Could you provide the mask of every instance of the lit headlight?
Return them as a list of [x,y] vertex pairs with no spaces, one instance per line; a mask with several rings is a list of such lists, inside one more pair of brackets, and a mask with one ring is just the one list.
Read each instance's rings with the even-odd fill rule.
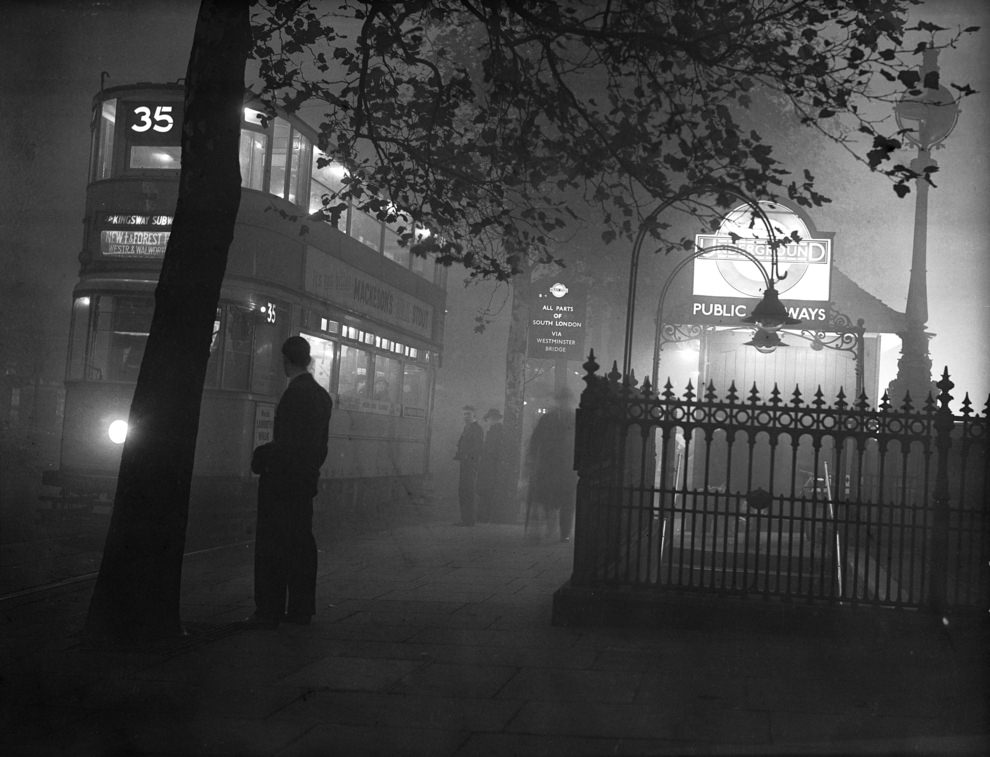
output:
[[110,423],[108,430],[108,435],[111,441],[115,444],[124,444],[128,430],[128,425],[126,421],[118,419]]

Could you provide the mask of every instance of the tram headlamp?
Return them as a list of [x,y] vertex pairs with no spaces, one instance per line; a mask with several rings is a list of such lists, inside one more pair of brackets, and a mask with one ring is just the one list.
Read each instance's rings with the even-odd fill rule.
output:
[[112,443],[119,445],[124,443],[128,430],[128,425],[126,421],[121,419],[118,419],[111,422],[108,429],[108,435]]

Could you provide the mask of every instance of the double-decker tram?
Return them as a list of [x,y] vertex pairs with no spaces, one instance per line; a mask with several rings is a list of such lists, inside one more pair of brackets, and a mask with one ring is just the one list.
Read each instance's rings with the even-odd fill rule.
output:
[[[288,336],[299,333],[311,343],[312,373],[334,398],[329,457],[323,469],[316,513],[328,512],[332,505],[354,509],[375,501],[406,501],[420,494],[428,468],[434,378],[441,352],[445,298],[445,269],[400,247],[396,229],[351,206],[334,225],[322,219],[322,198],[340,187],[345,171],[314,147],[315,132],[294,116],[263,117],[247,93],[239,142],[243,193],[215,322],[201,415],[192,491],[190,539],[199,523],[204,534],[250,522],[255,488],[249,469],[251,450],[270,437],[275,406],[285,385],[279,347]],[[46,479],[66,497],[112,499],[129,408],[153,312],[153,294],[168,239],[178,191],[183,90],[179,85],[138,84],[104,89],[94,99],[91,158],[79,281],[74,288],[60,469]]]

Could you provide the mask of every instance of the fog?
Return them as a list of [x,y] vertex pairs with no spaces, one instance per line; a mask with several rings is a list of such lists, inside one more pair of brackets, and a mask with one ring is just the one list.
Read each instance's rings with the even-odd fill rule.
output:
[[[22,2],[5,3],[0,42],[7,54],[0,78],[3,105],[0,147],[5,163],[0,217],[5,240],[0,310],[4,372],[52,390],[32,399],[46,407],[14,407],[6,385],[3,409],[5,428],[12,429],[34,413],[49,417],[49,431],[31,436],[26,453],[41,467],[57,467],[58,388],[64,375],[72,287],[77,279],[89,150],[91,100],[103,81],[109,86],[144,81],[175,81],[184,75],[198,4],[195,0],[72,2]],[[943,80],[970,84],[982,94],[966,99],[955,130],[934,156],[940,167],[929,202],[928,267],[929,332],[935,374],[948,365],[960,399],[965,391],[980,408],[990,391],[990,353],[985,347],[990,329],[990,307],[986,295],[990,281],[990,226],[986,130],[990,84],[990,6],[980,0],[931,0],[914,13],[947,27],[979,25],[985,30],[964,40],[964,49],[944,51],[940,59]],[[811,212],[817,228],[835,232],[835,264],[862,288],[895,310],[903,311],[907,293],[914,217],[914,194],[899,200],[884,178],[874,175],[840,149],[820,144],[813,155],[789,154],[784,144],[781,157],[810,164],[831,204]],[[466,404],[503,409],[505,397],[505,350],[509,319],[509,290],[486,281],[464,287],[465,272],[455,266],[450,272],[443,361],[437,377],[431,446],[437,496],[452,498],[455,472],[452,455],[461,426],[460,410]],[[609,322],[593,324],[587,343],[603,361],[620,360],[623,303],[617,303]],[[645,259],[636,329],[645,346],[649,341],[660,263]],[[5,501],[34,499],[38,492],[37,482],[14,488],[9,458],[3,467]],[[629,245],[617,243],[601,250],[624,269],[628,264]],[[479,306],[493,307],[488,327],[479,335],[474,328]],[[580,365],[570,363],[568,381],[580,391]],[[532,361],[532,374],[546,374],[534,386],[548,380],[547,365]],[[888,370],[897,357],[894,352],[884,358]],[[529,399],[538,404],[542,388]]]

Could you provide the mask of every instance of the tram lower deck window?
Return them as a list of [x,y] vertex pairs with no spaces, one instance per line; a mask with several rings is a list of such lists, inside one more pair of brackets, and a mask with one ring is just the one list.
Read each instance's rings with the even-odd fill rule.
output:
[[154,307],[153,297],[149,296],[96,295],[88,298],[79,298],[73,311],[72,340],[72,352],[69,363],[69,379],[94,381],[136,381],[143,356]]
[[[243,304],[223,303],[218,309],[214,325],[205,385],[210,388],[219,388],[232,391],[250,391],[255,393],[273,395],[281,391],[283,380],[280,346],[288,335],[288,318],[272,323],[256,309]],[[276,312],[288,312],[288,305],[275,304]]]

